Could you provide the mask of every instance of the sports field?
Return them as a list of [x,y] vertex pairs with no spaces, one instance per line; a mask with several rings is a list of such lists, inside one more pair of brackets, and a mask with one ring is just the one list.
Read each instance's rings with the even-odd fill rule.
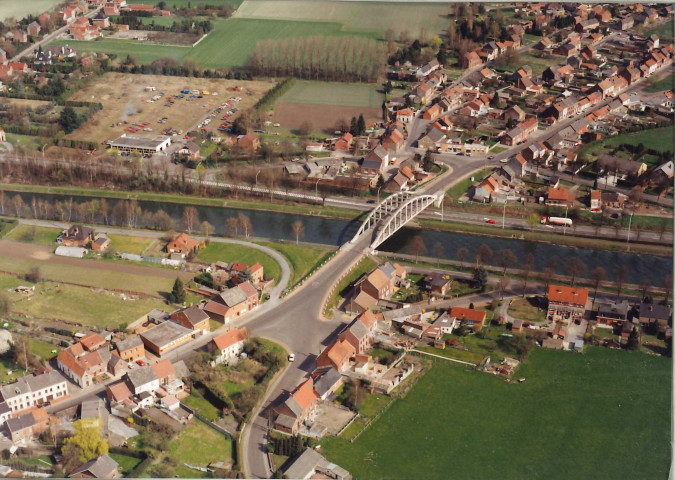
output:
[[262,0],[245,0],[234,14],[234,18],[246,18],[335,22],[342,24],[342,30],[348,32],[375,32],[381,35],[389,28],[393,28],[397,33],[404,28],[415,38],[424,27],[430,36],[447,29],[448,22],[447,15],[453,10],[451,5],[439,3],[406,3],[362,2],[312,1]]
[[[149,122],[153,133],[160,133],[164,128],[171,127],[175,130],[185,131],[195,126],[204,117],[231,96],[235,95],[243,98],[237,106],[241,112],[251,106],[275,84],[270,81],[241,81],[218,79],[192,78],[156,75],[126,75],[118,73],[107,73],[101,77],[95,78],[74,94],[70,99],[103,103],[103,109],[92,116],[89,120],[69,136],[70,138],[91,140],[98,142],[108,139],[112,140],[124,133],[128,125],[116,125],[123,120],[132,123]],[[211,95],[189,101],[185,98],[176,100],[172,106],[166,108],[164,98],[178,94],[183,88],[206,90],[219,95]],[[164,92],[166,96],[152,104],[146,101],[159,92]],[[145,86],[155,86],[156,92],[145,92]],[[235,93],[229,89],[239,86],[245,91]],[[162,117],[169,117],[165,124],[157,124]],[[220,122],[215,121],[209,126],[215,129]]]
[[297,80],[292,88],[280,98],[275,107],[274,121],[285,127],[294,128],[299,128],[303,122],[309,121],[315,129],[334,130],[336,122],[340,119],[345,119],[348,123],[352,116],[363,114],[367,124],[381,120],[381,106],[383,99],[382,93],[378,92],[379,84],[369,84],[328,82]]
[[38,15],[51,9],[62,2],[62,0],[32,0],[23,2],[15,0],[0,0],[0,21],[4,21],[7,17],[13,17],[17,20],[19,20],[30,14],[34,15]]
[[582,354],[536,349],[515,375],[527,379],[524,383],[508,384],[501,378],[456,367],[441,361],[436,363],[403,400],[397,400],[383,416],[353,443],[334,437],[322,440],[322,454],[346,469],[357,478],[497,479],[636,478],[667,478],[670,461],[669,429],[671,359],[639,353],[590,347]]

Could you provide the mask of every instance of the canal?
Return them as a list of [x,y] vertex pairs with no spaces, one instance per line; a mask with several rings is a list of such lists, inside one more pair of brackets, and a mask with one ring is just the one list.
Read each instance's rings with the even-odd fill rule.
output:
[[[467,260],[472,259],[477,248],[484,243],[496,254],[500,249],[510,249],[518,260],[514,267],[518,268],[527,252],[534,256],[534,270],[541,271],[552,261],[557,264],[557,273],[564,274],[566,261],[573,256],[578,257],[585,266],[587,275],[597,266],[604,267],[610,280],[615,278],[619,268],[623,265],[628,269],[628,282],[637,284],[645,278],[658,287],[665,278],[673,273],[673,259],[659,256],[562,246],[524,240],[483,236],[463,233],[444,232],[405,227],[380,246],[379,250],[397,253],[410,253],[410,241],[416,235],[421,235],[427,250],[426,256],[436,257],[436,244],[442,245],[442,258],[457,260],[457,250],[465,246],[469,253]],[[338,246],[352,238],[358,227],[358,223],[344,220],[284,213],[196,205],[200,222],[205,220],[215,227],[216,234],[223,234],[227,219],[243,213],[249,218],[253,226],[254,236],[278,240],[295,240],[291,226],[297,219],[303,222],[305,234],[300,240],[307,242]],[[165,202],[139,201],[138,204],[143,211],[153,213],[162,209],[180,226],[185,205]],[[34,197],[52,204],[65,201],[71,198],[76,203],[82,203],[96,198],[92,197],[46,194],[20,193],[28,209]],[[147,220],[141,215],[137,226],[146,227]],[[121,200],[107,199],[111,207]],[[8,192],[9,197],[16,195]]]

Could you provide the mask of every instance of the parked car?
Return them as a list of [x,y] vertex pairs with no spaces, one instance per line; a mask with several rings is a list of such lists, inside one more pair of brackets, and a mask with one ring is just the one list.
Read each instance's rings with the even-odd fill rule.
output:
[[493,219],[486,218],[484,219],[486,223],[491,224],[496,224],[496,221]]
[[136,363],[140,366],[142,367],[145,366],[145,362],[143,360],[139,359],[140,360],[136,360]]
[[295,355],[296,354],[292,353],[288,355],[288,361],[290,362],[294,362],[295,358]]

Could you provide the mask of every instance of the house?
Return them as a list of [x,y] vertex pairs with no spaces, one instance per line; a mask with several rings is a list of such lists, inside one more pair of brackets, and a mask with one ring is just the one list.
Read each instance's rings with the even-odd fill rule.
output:
[[183,232],[176,236],[167,244],[166,249],[167,253],[173,254],[174,253],[182,255],[184,257],[195,251],[199,248],[199,242],[190,237],[187,233]]
[[354,285],[354,292],[364,292],[376,299],[383,299],[388,297],[394,293],[401,281],[406,278],[406,270],[397,263],[387,262],[379,266],[374,269],[368,274],[364,276]]
[[154,370],[149,366],[143,366],[145,367],[136,368],[129,371],[125,376],[127,382],[130,389],[134,395],[140,395],[143,391],[152,394],[160,387],[160,381]]
[[647,171],[647,165],[644,163],[631,160],[620,157],[612,156],[607,154],[603,154],[598,158],[597,163],[601,170],[609,173],[613,173],[618,175],[622,175],[633,178],[638,178]]
[[672,315],[672,309],[670,305],[666,305],[646,303],[644,302],[640,304],[638,317],[640,325],[653,331],[655,330],[661,333],[665,332],[666,327],[667,328]]
[[624,301],[607,304],[603,304],[599,306],[596,319],[597,323],[603,325],[622,327],[623,323],[628,321],[628,313],[630,309],[629,303],[625,300]]
[[24,30],[16,30],[12,38],[12,42],[15,43],[27,43],[28,41],[28,33]]
[[514,105],[506,110],[503,116],[504,120],[512,120],[518,122],[524,121],[526,115],[520,106]]
[[583,317],[587,309],[588,299],[588,290],[582,288],[554,285],[550,285],[548,293],[548,313],[549,317],[561,317],[564,319],[574,320]]
[[604,207],[619,209],[623,209],[628,199],[628,197],[624,194],[616,192],[601,192],[601,206]]
[[39,23],[35,21],[33,21],[28,27],[28,35],[33,36],[38,36],[41,30],[41,27]]
[[106,234],[98,233],[94,239],[91,244],[91,249],[94,251],[103,251],[108,248],[111,242],[109,238]]
[[87,247],[93,239],[94,229],[89,227],[77,225],[72,225],[60,235],[56,241],[66,246]]
[[142,340],[139,336],[136,335],[130,336],[123,340],[116,342],[115,346],[121,359],[126,361],[133,362],[139,359],[145,358],[145,348]]
[[563,188],[559,188],[549,187],[546,201],[546,205],[551,206],[571,206],[573,203],[575,198],[573,193],[568,190],[570,189]]
[[47,428],[49,417],[44,408],[38,408],[28,412],[8,419],[5,424],[5,429],[13,444],[24,444],[32,440]]
[[465,322],[466,325],[476,331],[481,330],[486,318],[486,313],[485,311],[459,307],[452,307],[448,315],[450,318],[454,318],[459,322]]
[[176,155],[192,160],[199,160],[200,156],[200,148],[193,142],[189,141],[184,144],[176,153]]
[[333,150],[350,152],[353,140],[353,137],[351,133],[347,132],[342,135],[338,140],[336,140],[333,146]]
[[452,333],[454,329],[458,327],[459,321],[456,317],[452,317],[447,313],[449,312],[445,312],[435,320],[434,325],[440,327],[441,334],[448,334]]
[[532,116],[521,122],[518,125],[507,132],[501,137],[500,143],[511,146],[524,142],[531,134],[537,131],[538,125],[537,117]]
[[449,275],[437,274],[433,274],[425,277],[425,283],[426,287],[430,292],[435,293],[441,295],[446,295],[447,291],[452,287],[452,279]]
[[156,355],[160,356],[189,341],[194,337],[194,331],[176,323],[171,321],[164,321],[164,322],[141,333],[140,336],[146,348]]
[[287,399],[284,403],[275,409],[277,416],[275,423],[275,428],[284,433],[294,435],[305,421],[314,414],[319,397],[314,390],[313,378],[309,378],[300,385]]
[[465,53],[463,59],[462,63],[462,67],[466,69],[472,69],[479,66],[483,63],[479,55],[474,51]]
[[328,478],[338,480],[352,480],[352,477],[347,470],[331,462],[329,462],[320,454],[311,448],[306,448],[290,465],[284,472],[284,478],[298,479],[321,478]]
[[70,473],[69,478],[119,478],[118,463],[106,454],[93,458],[75,469]]
[[355,349],[350,342],[345,339],[338,340],[326,347],[319,355],[316,360],[317,367],[331,367],[340,372],[344,370],[349,364],[349,361],[356,353]]
[[566,58],[576,55],[577,51],[577,47],[570,43],[565,43],[561,45],[552,49],[552,54],[562,56]]
[[372,337],[377,324],[375,316],[370,310],[366,310],[354,319],[338,336],[338,340],[347,341],[354,349],[356,354],[360,354],[365,352],[369,348]]
[[405,143],[405,139],[403,133],[397,129],[393,129],[390,134],[386,136],[382,139],[381,144],[383,148],[390,152],[396,153],[403,147]]
[[229,360],[240,355],[243,350],[245,340],[246,328],[240,329],[233,329],[212,339],[207,346],[210,353],[217,353],[220,363],[227,364]]
[[189,371],[182,360],[174,365],[169,359],[164,359],[156,363],[150,365],[150,367],[158,378],[160,387],[164,388],[169,394],[173,394],[177,393],[183,389],[184,385],[181,379],[189,377]]
[[248,281],[243,283],[215,295],[208,301],[203,310],[210,318],[227,324],[232,320],[249,311],[258,305],[258,296],[257,291]]
[[602,208],[602,202],[601,200],[602,196],[602,192],[599,190],[592,190],[590,196],[590,208],[591,212],[598,213],[596,212],[601,212]]
[[37,376],[29,375],[19,378],[16,382],[0,387],[0,394],[2,398],[2,402],[10,409],[12,413],[20,412],[36,406],[40,406],[49,404],[55,400],[59,400],[69,396],[67,382],[58,372],[52,371]]
[[314,379],[314,389],[321,400],[326,400],[328,396],[338,390],[343,383],[342,376],[335,368],[332,367],[318,368],[312,375]]
[[[405,124],[409,123],[413,119],[415,115],[411,108],[405,108],[407,109],[398,110],[396,113],[396,121]],[[351,133],[350,135],[349,133],[350,137],[351,139]]]
[[130,403],[133,394],[128,385],[123,379],[119,381],[111,384],[106,385],[106,395],[111,405],[115,405],[121,403]]
[[422,118],[425,120],[434,120],[443,112],[438,104],[435,104],[430,107],[423,113]]
[[100,29],[105,29],[110,27],[110,23],[109,18],[106,14],[102,8],[92,20],[92,24]]
[[94,333],[90,333],[79,339],[78,343],[81,344],[84,350],[91,352],[97,350],[107,344],[106,340],[99,335]]
[[434,58],[433,60],[419,68],[416,72],[416,76],[420,78],[425,77],[429,75],[436,70],[440,68],[441,65],[439,64],[438,60]]
[[248,134],[237,136],[237,144],[245,150],[250,151],[257,151],[260,147],[260,140],[254,134],[246,133]]
[[589,32],[600,27],[600,23],[597,18],[593,18],[580,22],[575,25],[575,31],[581,33]]
[[82,388],[90,386],[93,382],[94,378],[107,372],[107,368],[111,357],[111,352],[105,348],[90,352],[85,352],[80,344],[76,344],[60,352],[56,359],[58,368]]
[[427,134],[418,140],[418,148],[428,150],[435,150],[439,148],[441,143],[446,137],[444,133],[437,129],[433,128],[427,132]]
[[210,316],[196,305],[192,305],[192,306],[179,310],[170,315],[171,320],[185,327],[197,332],[204,333],[210,331],[209,319],[210,321]]

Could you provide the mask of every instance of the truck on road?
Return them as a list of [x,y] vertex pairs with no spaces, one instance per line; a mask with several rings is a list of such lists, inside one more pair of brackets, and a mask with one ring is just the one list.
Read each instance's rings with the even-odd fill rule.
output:
[[564,226],[571,227],[573,223],[572,219],[560,217],[548,217],[544,216],[541,220],[541,224],[547,225],[551,225]]

